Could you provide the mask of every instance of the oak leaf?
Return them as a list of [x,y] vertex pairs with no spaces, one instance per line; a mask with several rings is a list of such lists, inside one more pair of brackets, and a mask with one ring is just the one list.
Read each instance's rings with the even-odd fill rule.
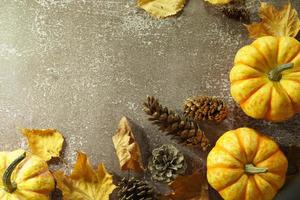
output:
[[185,176],[178,176],[174,181],[169,184],[170,188],[174,191],[172,193],[166,196],[162,197],[162,200],[184,200],[182,199],[189,200],[209,200],[208,189],[208,185],[207,181],[205,177],[201,171],[197,170],[198,171],[193,172],[193,174]]
[[151,14],[153,16],[159,18],[163,18],[177,14],[177,13],[183,9],[185,4],[185,0],[138,0],[138,6],[143,9],[147,12]]
[[118,157],[121,169],[124,170],[134,170],[138,172],[143,171],[143,166],[141,158],[141,153],[139,145],[136,142],[132,130],[126,117],[122,117],[119,123],[118,128],[116,133],[112,138],[114,146],[116,150],[116,153]]
[[85,154],[81,152],[77,152],[77,161],[70,176],[66,175],[62,172],[58,171],[54,173],[57,182],[57,186],[62,192],[63,196],[63,200],[109,200],[109,196],[116,187],[113,183],[113,179],[111,175],[106,171],[104,164],[99,164],[97,169],[94,170]]
[[233,0],[204,0],[212,4],[219,5],[227,4],[231,2]]
[[38,156],[44,160],[47,161],[54,157],[58,157],[60,156],[60,152],[62,149],[64,139],[61,133],[54,129],[44,129],[40,130],[34,129],[22,129],[22,134],[26,137],[28,141],[29,147],[32,153]]
[[271,4],[266,3],[262,2],[261,4],[260,11],[259,15],[261,19],[261,22],[248,25],[246,25],[247,30],[248,28],[250,38],[256,38],[264,36],[285,36],[296,37],[300,29],[300,20],[298,16],[297,12],[292,6],[290,2],[284,6],[282,10],[278,10]]

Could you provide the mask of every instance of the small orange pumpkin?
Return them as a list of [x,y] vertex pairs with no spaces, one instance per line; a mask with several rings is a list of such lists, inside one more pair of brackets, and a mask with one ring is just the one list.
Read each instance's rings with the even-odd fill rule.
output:
[[241,107],[246,114],[257,119],[265,119],[271,121],[281,121],[289,119],[295,114],[300,112],[300,44],[296,39],[289,37],[280,37],[266,36],[255,40],[252,44],[244,46],[237,53],[234,62],[234,66],[230,72],[231,94],[234,99]]
[[214,148],[210,152],[207,159],[207,178],[210,185],[219,192],[222,197],[226,200],[269,200],[273,199],[279,189],[284,185],[288,162],[286,158],[276,143],[270,138],[261,134],[250,128],[239,128],[239,129],[228,131],[219,138]]
[[49,170],[46,162],[37,156],[28,154],[28,155],[22,150],[17,150],[10,152],[0,152],[0,177],[2,177],[2,181],[0,181],[0,199],[3,200],[49,200],[51,191],[55,188],[55,182],[53,177]]

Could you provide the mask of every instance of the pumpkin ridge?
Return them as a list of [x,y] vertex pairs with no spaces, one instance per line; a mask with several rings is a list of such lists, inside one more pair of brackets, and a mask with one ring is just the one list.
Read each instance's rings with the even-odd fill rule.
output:
[[249,100],[252,95],[253,95],[262,88],[269,83],[263,83],[263,84],[254,90],[249,93],[246,98],[240,101],[240,105],[242,106],[244,104]]
[[300,56],[300,45],[298,45],[298,53],[295,54],[297,55],[292,56],[292,58],[287,62],[285,63],[290,63],[294,61],[294,59],[296,59],[299,54]]
[[31,175],[21,180],[20,182],[24,182],[29,180],[38,176],[41,176],[48,173],[49,169],[45,168],[44,169],[40,171],[37,173]]
[[212,166],[210,166],[210,169],[220,169],[224,168],[222,169],[226,168],[224,169],[229,168],[234,170],[239,169],[243,170],[243,168],[235,166],[231,166],[223,164],[215,164]]
[[293,109],[293,110],[295,114],[295,109],[296,111],[294,103],[292,99],[287,92],[282,86],[280,82],[278,85],[277,83],[277,87],[280,87],[278,89],[284,93],[285,93],[288,98],[289,102],[291,105]]
[[242,164],[244,164],[244,162],[237,158],[230,152],[222,146],[220,145],[219,145],[214,146],[218,148],[222,151],[223,151],[228,154],[233,158]]
[[21,189],[24,191],[30,192],[38,194],[47,195],[49,195],[49,190],[45,189],[41,190],[43,189],[39,190],[35,190],[25,189]]
[[246,78],[237,80],[231,81],[231,84],[236,84],[238,82],[244,81],[252,79],[259,78],[265,75],[261,74],[260,76],[256,76],[250,77],[250,76]]
[[299,48],[299,53],[297,53],[297,54],[290,62],[294,63],[295,65],[294,61],[295,62],[294,60],[299,56],[300,56],[300,45]]
[[260,69],[254,67],[241,61],[237,61],[239,62],[235,62],[234,65],[238,65],[239,64],[247,66],[263,74],[267,73],[265,72]]
[[265,56],[260,50],[260,48],[259,50],[254,42],[252,45],[262,57],[265,63],[268,68],[272,68],[272,67],[269,62],[269,61]]
[[272,98],[274,86],[272,86],[270,91],[270,95],[269,93],[270,97],[268,102],[268,106],[264,116],[268,119],[272,118],[271,117],[272,105],[273,96]]
[[281,41],[281,39],[279,36],[277,39],[277,44],[276,42],[277,46],[276,44],[277,49],[276,50],[276,54],[275,55],[277,56],[276,61],[278,64],[279,50],[280,45]]
[[239,177],[233,180],[232,180],[224,186],[219,189],[218,190],[217,188],[218,192],[222,192],[221,191],[226,189],[234,184],[240,180],[244,175],[247,176],[247,175],[242,173]]
[[249,182],[250,180],[251,179],[255,187],[260,194],[260,196],[263,196],[263,194],[259,187],[258,186],[258,185],[254,177],[255,176],[249,176]]
[[269,159],[273,156],[279,151],[280,151],[280,149],[278,146],[277,149],[273,152],[267,157],[260,161],[256,163],[255,162],[255,166],[259,165],[260,163],[265,161]]
[[259,147],[261,143],[261,138],[260,134],[257,134],[257,142],[256,149],[254,155],[252,159],[252,163],[259,149]]
[[246,198],[248,190],[249,180],[249,176],[246,178],[248,178],[247,181],[247,183],[243,192],[244,196],[244,198],[242,199],[246,200]]
[[282,90],[287,96],[291,104],[294,111],[297,110],[296,107],[296,105],[294,104],[296,104],[293,100],[292,98],[284,88],[284,86],[283,88],[281,84],[279,85]]
[[255,176],[258,176],[266,182],[276,191],[280,190],[279,189],[279,187],[275,184],[268,180],[267,180],[263,177],[258,174],[255,174]]
[[16,167],[16,171],[18,171],[22,168],[23,168],[26,163],[30,160],[30,156],[28,154],[28,157],[27,155],[21,163],[18,163],[20,164]]
[[249,162],[247,158],[247,153],[246,153],[244,145],[243,145],[239,136],[239,133],[241,133],[241,129],[237,129],[234,133],[235,137],[236,136],[238,143],[240,147],[240,149],[242,153],[245,158],[246,161]]

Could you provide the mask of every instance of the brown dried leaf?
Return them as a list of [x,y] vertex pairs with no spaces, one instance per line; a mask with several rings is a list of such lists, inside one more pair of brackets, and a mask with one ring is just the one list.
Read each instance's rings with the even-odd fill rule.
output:
[[120,164],[121,169],[124,170],[133,170],[139,172],[144,170],[143,165],[141,159],[141,153],[139,145],[136,143],[132,130],[126,117],[122,117],[122,119],[120,120],[116,134],[112,137],[113,142]]
[[23,135],[27,138],[28,142],[31,152],[46,161],[48,161],[53,157],[59,157],[63,145],[64,139],[61,133],[54,129],[44,129],[40,130],[32,129],[22,129],[22,131]]
[[200,171],[196,171],[192,174],[187,176],[179,176],[171,183],[169,185],[173,191],[172,193],[168,195],[163,197],[162,200],[184,200],[182,199],[189,200],[209,200],[208,188],[208,184],[206,179],[202,172]]
[[248,25],[246,25],[247,30],[248,28],[250,38],[256,38],[264,36],[285,36],[296,37],[300,29],[300,20],[298,16],[297,12],[292,6],[290,2],[284,6],[282,10],[278,10],[271,4],[261,2],[260,13],[261,22]]
[[153,16],[159,18],[163,18],[177,14],[178,12],[182,10],[185,4],[185,0],[138,0],[138,6],[143,9],[147,12],[151,14]]
[[66,175],[60,171],[55,172],[54,175],[56,179],[58,188],[62,191],[63,195],[63,200],[91,200],[89,199],[98,200],[109,200],[109,196],[116,187],[113,183],[112,177],[106,170],[103,163],[99,164],[97,170],[93,169],[85,153],[79,152],[77,154],[77,161],[70,176]]

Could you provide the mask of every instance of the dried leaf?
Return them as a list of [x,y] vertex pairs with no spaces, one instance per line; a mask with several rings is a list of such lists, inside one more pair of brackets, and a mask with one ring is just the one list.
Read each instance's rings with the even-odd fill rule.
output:
[[63,195],[63,200],[109,200],[109,196],[116,187],[113,183],[112,177],[106,170],[103,164],[99,164],[97,170],[94,170],[85,154],[81,152],[77,152],[77,161],[70,176],[65,175],[63,172],[59,171],[54,173],[57,183],[58,188],[62,191]]
[[141,159],[141,153],[139,145],[136,143],[132,130],[126,117],[122,117],[122,119],[120,120],[116,134],[112,137],[113,142],[120,164],[121,169],[124,170],[130,170],[141,171],[144,169],[143,166]]
[[207,181],[205,177],[201,171],[196,171],[192,174],[187,176],[179,176],[169,185],[173,191],[172,193],[168,195],[163,197],[162,200],[169,200],[167,199],[174,200],[184,200],[182,199],[191,200],[209,200],[208,189],[208,185]]
[[177,14],[178,12],[182,10],[185,4],[185,0],[138,0],[138,6],[143,9],[147,12],[154,16],[158,18],[163,18]]
[[23,135],[27,138],[31,152],[36,155],[45,160],[45,161],[49,161],[51,158],[60,156],[60,152],[62,149],[64,139],[61,133],[54,129],[44,129],[40,130],[32,129],[22,129],[22,131]]
[[230,3],[232,0],[204,0],[212,4],[218,5],[222,5]]
[[292,6],[290,2],[281,10],[278,10],[271,4],[261,2],[260,13],[261,22],[251,24],[246,26],[249,32],[249,38],[256,38],[264,36],[285,36],[296,37],[296,36],[300,29],[300,20],[298,16],[297,12]]

